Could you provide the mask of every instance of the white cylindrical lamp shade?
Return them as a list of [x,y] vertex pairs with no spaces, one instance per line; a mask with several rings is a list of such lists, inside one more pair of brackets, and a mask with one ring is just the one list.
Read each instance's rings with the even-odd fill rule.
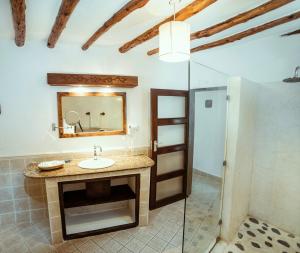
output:
[[190,25],[184,22],[180,21],[172,21],[159,26],[159,56],[160,60],[168,62],[175,62],[188,61],[190,58]]

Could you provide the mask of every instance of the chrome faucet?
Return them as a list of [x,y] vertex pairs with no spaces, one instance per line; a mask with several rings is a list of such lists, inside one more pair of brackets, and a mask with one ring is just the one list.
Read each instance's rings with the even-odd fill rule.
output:
[[94,145],[94,160],[97,160],[98,158],[97,151],[97,149],[98,147],[101,154],[102,152],[103,151],[101,146],[99,145]]

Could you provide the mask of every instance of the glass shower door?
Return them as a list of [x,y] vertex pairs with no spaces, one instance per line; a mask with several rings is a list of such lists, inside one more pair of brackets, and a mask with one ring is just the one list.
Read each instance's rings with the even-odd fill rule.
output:
[[[191,63],[190,82],[190,106],[192,114],[190,116],[193,125],[190,129],[190,146],[193,150],[190,163],[193,165],[189,167],[188,184],[191,187],[187,190],[189,194],[186,198],[183,253],[203,253],[208,252],[214,246],[220,235],[221,221],[222,197],[225,145],[226,131],[227,97],[227,88],[226,90],[227,77],[213,71],[195,63]],[[206,78],[212,82],[207,83]],[[199,73],[203,74],[200,77]]]

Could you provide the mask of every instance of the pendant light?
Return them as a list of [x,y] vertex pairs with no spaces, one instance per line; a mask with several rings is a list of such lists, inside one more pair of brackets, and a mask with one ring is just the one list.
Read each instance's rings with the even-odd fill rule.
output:
[[173,21],[168,22],[164,24],[159,27],[159,59],[163,61],[170,62],[177,62],[188,61],[190,58],[190,25],[182,21],[176,21],[176,13],[175,15],[176,7],[175,9],[176,2],[180,2],[182,0],[170,0],[169,4],[173,6],[173,17],[174,17]]

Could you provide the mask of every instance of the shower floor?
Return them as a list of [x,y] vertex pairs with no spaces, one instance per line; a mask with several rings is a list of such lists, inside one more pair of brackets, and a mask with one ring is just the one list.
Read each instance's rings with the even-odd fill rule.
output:
[[247,253],[296,253],[300,252],[300,237],[284,231],[274,226],[261,221],[251,217],[248,217],[245,222],[241,224],[239,231],[235,239],[225,249],[224,253],[238,253],[242,252]]
[[222,187],[221,180],[198,172],[194,170],[192,188],[192,194],[187,198],[186,207],[186,211],[185,232],[184,236],[185,240],[184,247],[184,253],[205,253],[214,243],[220,232],[220,226],[218,225],[220,216],[220,209],[221,187]]

